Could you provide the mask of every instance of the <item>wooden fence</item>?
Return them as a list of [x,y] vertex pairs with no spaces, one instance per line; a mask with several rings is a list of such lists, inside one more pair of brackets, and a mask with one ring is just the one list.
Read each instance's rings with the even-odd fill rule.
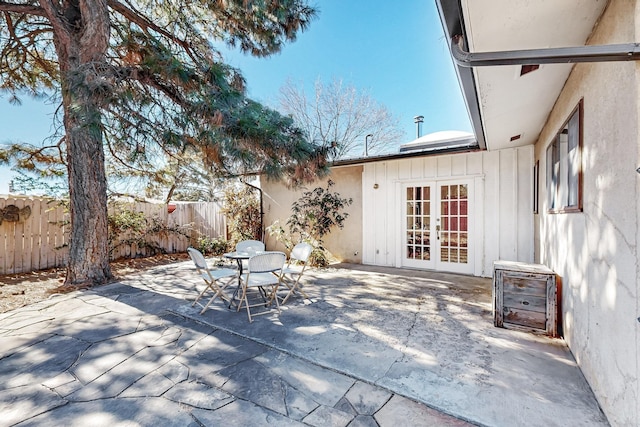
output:
[[[37,197],[15,196],[0,196],[0,274],[12,274],[65,266],[68,258],[69,216],[65,208],[59,200]],[[119,202],[109,207],[110,215],[125,209],[134,212],[142,212],[148,222],[159,225],[160,232],[150,233],[147,237],[148,241],[168,253],[183,252],[201,236],[218,237],[226,237],[226,223],[219,204],[212,202],[180,202],[170,205],[155,203],[139,203]],[[111,255],[112,259],[151,255],[152,248],[128,243],[116,246]],[[167,229],[176,231],[167,233]]]

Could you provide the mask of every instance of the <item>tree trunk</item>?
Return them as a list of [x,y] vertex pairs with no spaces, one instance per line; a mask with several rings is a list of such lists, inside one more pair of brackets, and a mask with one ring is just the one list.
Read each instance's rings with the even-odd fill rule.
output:
[[78,286],[103,284],[113,278],[109,264],[105,160],[102,141],[102,128],[100,108],[110,94],[105,62],[109,41],[110,22],[106,0],[71,0],[59,2],[44,0],[40,4],[46,11],[54,30],[54,39],[61,72],[61,83],[67,150],[67,167],[69,180],[71,231],[69,257],[65,284]]
[[71,232],[69,258],[65,283],[76,285],[92,285],[105,283],[112,278],[109,262],[107,208],[105,162],[99,123],[100,113],[82,94],[72,91],[63,102],[65,106],[65,126],[67,138],[67,155],[70,197]]

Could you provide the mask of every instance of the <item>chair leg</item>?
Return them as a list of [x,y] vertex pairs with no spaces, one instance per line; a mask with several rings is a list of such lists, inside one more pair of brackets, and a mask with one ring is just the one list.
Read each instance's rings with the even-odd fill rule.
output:
[[[277,295],[278,284],[275,285],[271,285],[271,289],[267,294],[266,290],[264,295],[262,294],[263,290],[259,288],[256,289],[256,292],[260,293],[260,296],[263,297],[263,303],[258,303],[250,304],[248,300],[248,293],[246,288],[243,288],[242,296],[240,298],[240,303],[238,304],[237,311],[239,312],[243,306],[243,303],[247,311],[248,318],[251,324],[254,316],[263,315],[271,313],[271,310],[261,311],[253,314],[252,317],[251,308],[254,307],[264,307],[266,308],[272,306],[274,299],[275,301],[276,307],[278,314],[281,314],[280,305],[278,300]],[[264,299],[265,295],[269,299]]]
[[248,299],[246,294],[246,292],[244,296],[245,298],[245,305],[247,312],[249,321],[251,324],[253,320],[252,319],[250,310],[250,306],[248,302]]
[[308,295],[299,287],[299,283],[301,276],[300,274],[291,287],[287,282],[284,282],[285,284],[289,289],[289,291],[285,297],[282,302],[284,305],[291,295],[296,293],[296,291],[298,291],[302,294],[305,299],[309,299]]
[[204,294],[206,292],[210,289],[210,285],[208,283],[207,285],[204,289],[198,296],[194,301],[192,304],[192,307],[196,306],[195,305]]
[[278,313],[281,314],[280,306],[277,295],[277,290],[279,286],[279,284],[277,284],[272,286],[272,297],[271,302],[272,304],[274,299],[275,300]]
[[244,286],[242,286],[242,293],[239,299],[239,303],[237,305],[237,310],[235,311],[239,312],[242,308],[243,302],[247,311],[249,322],[252,323],[252,319],[250,311],[250,307],[248,301],[247,292],[247,288]]
[[223,290],[218,290],[215,294],[208,302],[204,307],[200,313],[200,314],[204,314],[204,313],[212,303],[217,297],[220,297],[220,299],[224,300],[224,295],[222,291]]

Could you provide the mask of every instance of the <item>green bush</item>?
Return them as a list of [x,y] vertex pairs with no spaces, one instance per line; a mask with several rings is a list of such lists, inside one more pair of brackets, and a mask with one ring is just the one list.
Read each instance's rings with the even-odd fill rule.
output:
[[265,229],[288,249],[292,249],[296,242],[307,242],[313,246],[313,250],[308,261],[310,265],[322,267],[329,265],[328,255],[323,245],[323,237],[335,227],[342,229],[348,213],[344,211],[354,201],[350,198],[342,198],[339,193],[329,191],[335,182],[328,180],[326,188],[318,187],[312,190],[304,192],[301,197],[292,204],[292,214],[286,222],[288,231],[277,221]]
[[245,240],[262,240],[262,225],[260,209],[260,200],[255,189],[242,183],[242,188],[237,185],[232,185],[226,188],[224,198],[223,208],[222,210],[226,217],[230,246],[234,247],[237,242]]
[[108,236],[109,252],[112,257],[115,250],[121,247],[131,247],[131,257],[144,256],[149,256],[166,253],[165,249],[157,243],[159,238],[165,237],[173,233],[188,237],[179,226],[175,227],[168,227],[158,216],[146,217],[144,213],[134,211],[125,203],[119,203],[115,202],[110,205],[115,207],[115,212],[108,215]]
[[219,256],[229,251],[229,243],[225,238],[221,237],[212,238],[208,236],[203,236],[198,238],[196,244],[193,246],[205,255],[209,254],[215,256]]

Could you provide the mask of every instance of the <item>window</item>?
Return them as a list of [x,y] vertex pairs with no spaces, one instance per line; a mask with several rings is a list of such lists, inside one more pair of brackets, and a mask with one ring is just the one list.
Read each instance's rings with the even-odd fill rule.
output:
[[582,169],[581,165],[582,133],[583,103],[582,99],[567,121],[548,147],[546,152],[547,174],[547,183],[548,211],[553,212],[573,212],[582,210]]

